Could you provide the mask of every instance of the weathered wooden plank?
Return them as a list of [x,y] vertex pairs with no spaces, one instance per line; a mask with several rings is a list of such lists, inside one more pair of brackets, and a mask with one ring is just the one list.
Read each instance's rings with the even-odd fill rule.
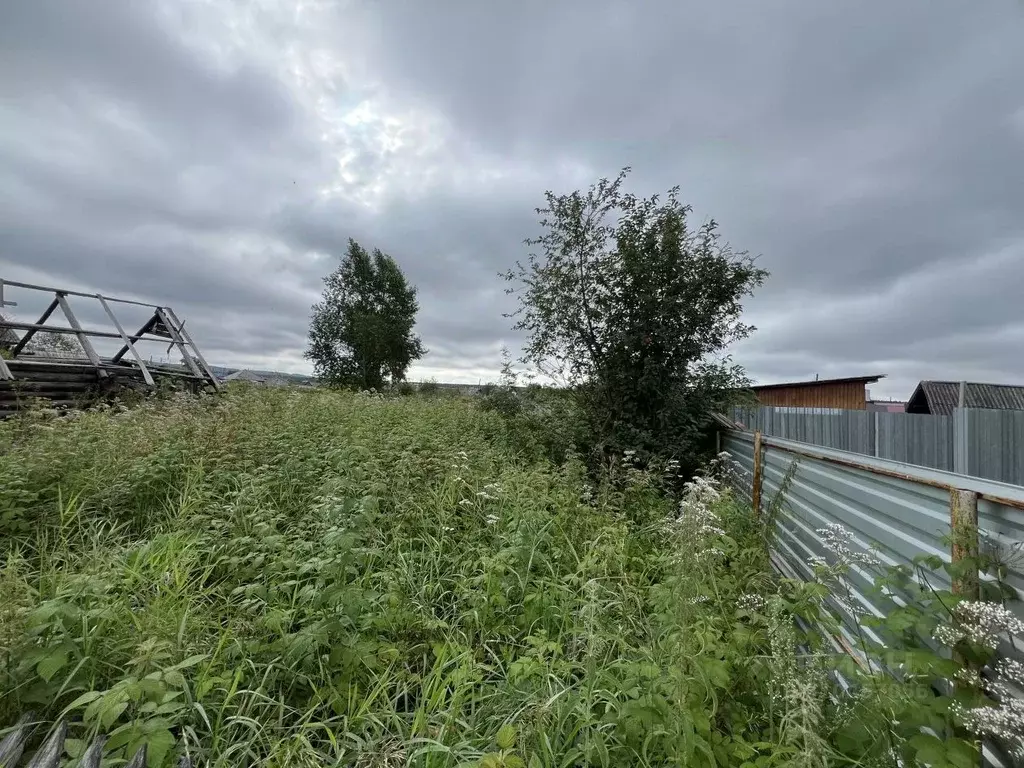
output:
[[110,332],[90,329],[83,329],[79,331],[73,328],[35,323],[25,323],[13,321],[4,321],[3,326],[18,330],[33,330],[52,333],[66,334],[76,335],[80,332],[86,333],[90,336],[102,338],[120,339],[120,335],[114,332]]
[[[96,295],[87,293],[70,290],[66,290],[9,280],[2,281],[8,286],[10,286],[51,293],[63,292],[63,294],[91,298]],[[154,307],[153,304],[131,300],[104,297],[109,301],[146,307]]]
[[[44,325],[58,305],[57,299],[55,297],[48,307],[36,322],[36,328],[27,329],[26,333],[11,351],[13,357],[16,357],[23,349],[28,342],[40,328],[38,327]],[[5,325],[11,326],[11,324],[5,322]]]
[[67,732],[67,721],[61,721],[48,737],[29,762],[26,768],[59,768]]
[[[48,407],[52,407],[79,408],[83,407],[83,403],[81,399],[69,398],[54,399],[46,398],[40,398],[40,400],[45,400]],[[13,403],[5,402],[0,408],[9,412],[17,412],[20,408],[13,407]]]
[[125,345],[111,358],[110,362],[115,363],[119,362],[124,355],[129,351],[130,344],[127,341],[133,343],[143,338],[148,333],[150,333],[158,321],[158,317],[155,313],[140,329],[127,340]]
[[145,768],[147,760],[147,745],[143,744],[138,750],[130,761],[126,764],[125,768]]
[[171,321],[177,325],[176,331],[184,340],[191,349],[203,370],[209,382],[211,383],[215,390],[219,390],[219,385],[216,377],[206,362],[199,349],[192,339],[185,328],[184,323],[179,320],[171,307],[164,307],[164,311]]
[[107,740],[107,736],[102,734],[96,737],[82,757],[77,768],[100,768],[103,756],[103,750]]
[[65,315],[71,327],[77,331],[76,335],[89,360],[98,371],[101,378],[109,375],[100,368],[101,364],[101,360],[94,348],[89,338],[78,321],[64,295],[58,292],[57,300],[62,311]]
[[16,766],[21,757],[29,732],[29,725],[33,716],[29,713],[22,715],[9,733],[0,742],[0,766]]
[[172,344],[177,347],[185,365],[187,366],[194,376],[201,379],[205,376],[193,359],[192,355],[179,331],[170,320],[164,308],[157,307],[156,314],[160,321],[167,329],[172,341]]
[[77,403],[83,403],[96,400],[100,394],[93,392],[58,392],[36,391],[34,392],[27,392],[17,395],[9,393],[0,393],[0,407],[18,407],[33,399],[42,399],[50,401],[73,401]]
[[96,293],[96,297],[105,311],[112,323],[121,335],[125,344],[135,359],[143,376],[145,382],[150,386],[155,386],[154,381],[145,364],[135,347],[133,342],[126,334],[120,323],[102,295]]
[[61,383],[74,385],[76,384],[95,385],[99,382],[96,373],[83,374],[48,372],[35,373],[30,377],[18,377],[9,381],[0,382],[0,389],[9,390],[36,384]]

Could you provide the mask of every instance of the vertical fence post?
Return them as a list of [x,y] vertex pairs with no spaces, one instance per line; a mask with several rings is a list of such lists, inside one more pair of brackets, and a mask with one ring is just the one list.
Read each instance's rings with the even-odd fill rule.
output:
[[716,429],[715,434],[715,451],[716,459],[722,452],[722,435],[720,429]]
[[761,506],[762,466],[762,434],[759,430],[754,433],[753,456],[752,499],[752,506],[754,515],[759,516]]
[[873,447],[874,453],[872,454],[876,457],[880,457],[880,437],[879,433],[880,421],[880,412],[876,411],[873,414]]
[[969,417],[967,408],[959,407],[954,409],[953,418],[953,472],[960,474],[969,475],[969,432],[968,425]]
[[966,560],[965,571],[952,580],[952,592],[971,600],[978,600],[980,585],[977,561],[979,550],[978,515],[978,494],[972,490],[952,489],[950,493],[950,520],[952,541],[951,548],[951,561],[954,566]]
[[[951,561],[954,566],[962,563],[962,569],[954,571],[952,582],[952,592],[969,600],[978,600],[980,596],[980,581],[978,567],[979,542],[977,501],[979,495],[973,491],[954,488],[950,490]],[[953,659],[957,664],[968,665],[967,660],[958,652],[954,652]],[[981,741],[976,741],[980,757],[982,745]],[[981,759],[974,762],[974,766],[981,766]]]

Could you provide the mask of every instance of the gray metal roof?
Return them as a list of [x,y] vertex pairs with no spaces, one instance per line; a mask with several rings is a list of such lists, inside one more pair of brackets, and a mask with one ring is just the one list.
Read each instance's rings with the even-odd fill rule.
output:
[[[907,413],[928,413],[942,415],[951,415],[958,404],[960,382],[952,381],[921,381],[907,405]],[[965,407],[1006,410],[1024,410],[1024,385],[1005,385],[968,382],[965,385]]]

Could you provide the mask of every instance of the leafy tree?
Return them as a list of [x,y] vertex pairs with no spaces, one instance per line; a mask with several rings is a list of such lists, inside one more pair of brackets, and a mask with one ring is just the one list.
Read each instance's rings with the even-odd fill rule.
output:
[[514,328],[528,334],[522,360],[571,388],[587,418],[596,458],[628,449],[693,461],[710,411],[725,406],[734,391],[748,383],[742,370],[722,353],[730,343],[748,336],[755,328],[741,322],[742,300],[768,276],[746,253],[735,253],[722,241],[713,219],[693,229],[688,220],[691,208],[681,203],[675,186],[661,202],[658,196],[642,199],[621,190],[630,169],[626,167],[614,180],[602,179],[587,191],[560,195],[546,192],[547,207],[537,209],[543,234],[525,242],[537,250],[504,275],[519,303]]
[[377,249],[371,254],[350,238],[347,253],[336,270],[326,277],[322,300],[313,306],[309,344],[305,357],[313,361],[317,377],[329,384],[367,389],[381,389],[386,382],[395,383],[403,380],[409,364],[425,354],[421,341],[413,332],[418,305],[415,287],[409,285],[402,271],[391,257]]

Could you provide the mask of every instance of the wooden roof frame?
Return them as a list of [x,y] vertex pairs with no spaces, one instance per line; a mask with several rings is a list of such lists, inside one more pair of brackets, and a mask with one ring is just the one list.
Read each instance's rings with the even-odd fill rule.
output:
[[[191,378],[210,384],[216,391],[220,388],[217,379],[184,324],[170,307],[131,300],[0,279],[0,311],[6,306],[17,306],[15,302],[5,301],[4,288],[9,287],[52,294],[53,298],[36,323],[25,323],[12,321],[0,315],[0,330],[24,331],[24,335],[9,349],[10,359],[16,361],[36,332],[66,334],[75,336],[84,351],[89,367],[93,368],[100,379],[108,378],[113,371],[127,367],[137,369],[146,385],[155,386],[154,371],[159,375],[162,371],[147,366],[135,345],[142,340],[169,342],[169,347],[176,347]],[[98,302],[112,324],[113,331],[83,328],[70,305],[69,297],[87,298]],[[112,308],[114,304],[141,306],[153,310],[152,317],[134,334],[128,335]],[[96,338],[120,339],[123,343],[120,351],[107,361],[99,357],[91,341]],[[0,379],[12,380],[16,379],[4,358],[0,355]],[[48,324],[48,320],[59,309],[70,327]],[[121,362],[126,354],[130,354],[135,364]]]

